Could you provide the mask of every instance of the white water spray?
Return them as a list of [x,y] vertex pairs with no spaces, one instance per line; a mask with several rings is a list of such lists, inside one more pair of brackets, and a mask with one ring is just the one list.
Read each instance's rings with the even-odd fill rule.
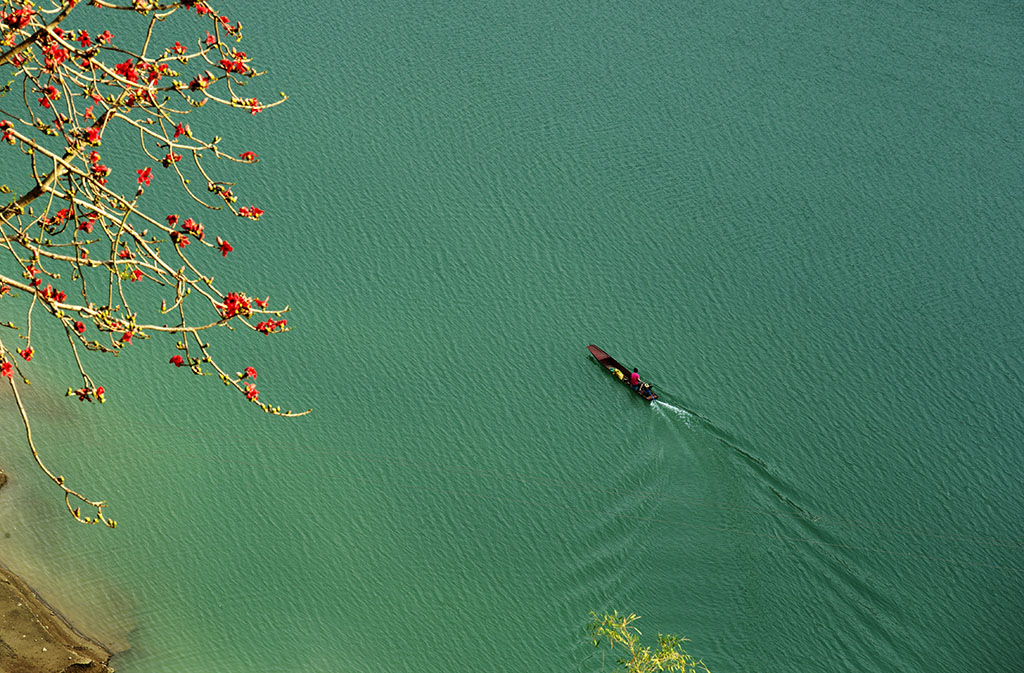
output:
[[666,410],[670,412],[685,422],[688,427],[693,427],[693,422],[696,416],[690,412],[684,409],[655,399],[650,406],[663,416],[668,417]]

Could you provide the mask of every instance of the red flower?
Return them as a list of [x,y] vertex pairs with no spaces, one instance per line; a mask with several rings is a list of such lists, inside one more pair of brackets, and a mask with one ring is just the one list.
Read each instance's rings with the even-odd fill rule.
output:
[[143,272],[138,269],[134,269],[131,274],[131,282],[135,282],[139,280],[143,277]]
[[239,158],[246,161],[255,161],[257,158],[257,154],[251,151],[246,151],[239,155]]
[[191,137],[191,131],[189,125],[180,123],[175,127],[174,139],[184,134],[187,137]]
[[257,378],[257,373],[254,368],[250,366],[245,369],[245,375],[250,378],[255,379]]
[[132,338],[133,334],[130,330],[123,333],[123,334],[120,340],[122,342],[130,345]]
[[175,152],[171,151],[163,158],[161,162],[164,167],[169,167],[172,163],[176,163],[182,159],[182,155],[174,153]]
[[252,314],[250,300],[243,295],[233,292],[226,294],[224,303],[222,307],[222,315],[224,319],[229,319],[237,315],[248,316]]
[[189,82],[189,89],[192,91],[196,91],[205,90],[209,86],[211,79],[204,75],[198,75]]
[[169,363],[173,364],[177,367],[182,367],[185,363],[181,355],[174,355],[169,361]]
[[34,350],[30,347],[26,347],[25,349],[18,350],[18,353],[27,361],[31,361],[34,354]]
[[205,40],[206,44],[211,45],[216,43],[216,38],[207,31],[206,34],[206,38]]
[[58,291],[48,284],[42,291],[41,293],[43,297],[49,300],[57,302],[63,302],[66,298],[66,293],[62,291]]
[[186,48],[177,41],[172,49],[175,53],[179,54],[183,54],[186,52]]
[[76,321],[74,324],[74,329],[80,334],[84,333],[86,327],[84,323],[80,321]]
[[245,394],[247,399],[254,402],[258,402],[259,391],[250,383],[245,383],[246,392]]
[[0,14],[0,19],[3,23],[16,30],[23,28],[28,25],[35,13],[35,11],[29,7],[22,7],[9,14]]
[[217,236],[217,244],[222,254],[222,257],[226,257],[229,252],[233,251],[233,247],[226,241]]
[[68,52],[56,43],[52,43],[42,48],[44,59],[44,70],[52,71],[58,65],[66,60]]
[[175,231],[170,232],[170,237],[172,241],[177,247],[181,248],[189,244],[189,240],[187,236],[181,232]]
[[178,214],[172,214],[167,216],[166,220],[167,220],[169,226],[173,227],[173,226],[177,225],[179,218]]
[[133,83],[138,81],[138,73],[132,59],[129,59],[115,66],[115,72],[124,78]]
[[104,402],[104,396],[105,392],[104,387],[100,386],[95,388],[94,392],[96,397],[100,402]]
[[122,259],[134,259],[134,254],[130,250],[126,248],[122,248],[118,253],[118,257]]
[[238,214],[243,217],[246,217],[250,219],[257,220],[266,211],[254,206],[242,207],[238,209]]
[[138,176],[138,184],[144,184],[149,187],[152,177],[152,169],[149,167],[137,170]]
[[236,56],[236,60],[220,59],[219,65],[228,72],[238,72],[243,75],[248,69],[245,63],[240,60],[239,61]]
[[113,36],[108,29],[104,31],[104,32],[96,36],[97,42],[101,44],[107,44],[112,40]]
[[204,224],[195,222],[192,218],[188,218],[181,224],[184,230],[202,240],[204,236]]
[[87,129],[88,141],[92,144],[99,144],[101,140],[102,129],[99,127],[91,127]]
[[268,319],[267,321],[261,322],[256,325],[256,330],[264,334],[270,334],[283,328],[287,325],[287,320],[282,320],[276,321],[273,319]]
[[101,185],[106,183],[106,177],[110,174],[111,170],[104,165],[97,163],[93,163],[90,168],[92,175]]
[[80,30],[77,38],[80,43],[82,47],[89,47],[92,43],[90,38],[88,32],[84,30]]
[[253,303],[257,305],[260,309],[265,309],[269,301],[269,296],[264,300],[257,299],[253,299]]
[[4,361],[0,367],[0,376],[12,378],[12,363]]

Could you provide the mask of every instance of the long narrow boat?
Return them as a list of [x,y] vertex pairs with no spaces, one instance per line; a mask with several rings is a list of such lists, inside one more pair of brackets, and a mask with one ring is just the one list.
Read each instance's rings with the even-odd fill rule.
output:
[[657,396],[651,388],[641,388],[641,390],[634,390],[629,385],[630,374],[632,370],[623,365],[595,345],[589,345],[588,349],[593,357],[613,375],[617,379],[638,395],[648,401],[657,400]]

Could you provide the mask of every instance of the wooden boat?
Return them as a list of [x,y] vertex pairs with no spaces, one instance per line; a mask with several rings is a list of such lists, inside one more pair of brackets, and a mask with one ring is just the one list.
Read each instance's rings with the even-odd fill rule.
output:
[[589,345],[588,348],[592,356],[614,376],[635,393],[647,401],[652,401],[658,398],[651,388],[644,389],[642,385],[640,390],[633,390],[629,385],[629,380],[632,369],[623,365],[595,345]]

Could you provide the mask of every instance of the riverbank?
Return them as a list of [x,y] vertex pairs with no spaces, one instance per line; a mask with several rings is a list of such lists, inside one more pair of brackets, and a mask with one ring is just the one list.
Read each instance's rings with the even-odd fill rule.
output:
[[[107,665],[112,654],[102,646],[79,633],[23,581],[4,567],[0,565],[0,673],[110,673],[114,670]],[[7,476],[0,470],[0,488],[6,483]]]

